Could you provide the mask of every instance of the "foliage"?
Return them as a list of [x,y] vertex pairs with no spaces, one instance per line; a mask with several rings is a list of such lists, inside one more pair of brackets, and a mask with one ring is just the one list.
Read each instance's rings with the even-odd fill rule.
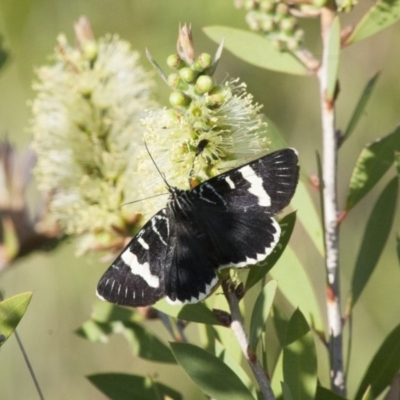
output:
[[[182,369],[201,392],[214,399],[369,399],[381,397],[389,387],[396,396],[396,376],[400,369],[400,326],[397,321],[365,367],[361,380],[350,385],[356,388],[354,394],[346,390],[353,371],[334,364],[339,359],[357,358],[350,345],[357,340],[351,323],[358,313],[357,306],[374,274],[382,272],[378,264],[385,251],[393,251],[400,262],[400,238],[391,241],[393,224],[398,215],[398,188],[400,176],[400,128],[396,127],[391,133],[377,131],[376,140],[365,144],[353,167],[348,185],[339,177],[336,183],[346,195],[344,208],[337,217],[337,229],[344,226],[361,202],[370,200],[373,205],[365,219],[365,227],[360,226],[355,234],[359,238],[358,253],[352,262],[350,292],[347,297],[333,284],[342,272],[326,269],[326,287],[316,287],[307,267],[302,247],[308,246],[318,253],[322,264],[329,255],[329,237],[322,245],[324,235],[329,236],[325,220],[327,207],[325,193],[327,189],[325,153],[317,160],[319,175],[312,186],[304,170],[292,205],[296,210],[279,219],[283,234],[273,253],[258,265],[238,275],[230,273],[228,287],[224,276],[221,288],[203,302],[193,305],[173,306],[162,300],[153,307],[133,310],[99,302],[95,303],[92,316],[75,331],[79,336],[91,342],[109,343],[111,335],[120,334],[126,339],[133,357]],[[351,32],[341,27],[341,13],[350,12],[356,3],[350,1],[324,2],[295,2],[289,9],[286,2],[266,0],[237,1],[247,12],[246,20],[253,32],[217,25],[204,28],[205,34],[219,45],[225,39],[225,48],[241,60],[265,69],[298,76],[309,80],[318,77],[322,89],[321,108],[334,116],[336,103],[339,98],[338,79],[341,50],[378,33],[400,19],[400,1],[381,0],[375,3]],[[178,58],[169,57],[167,63],[176,69],[168,77],[151,57],[151,62],[171,90],[170,109],[151,110],[144,121],[146,141],[160,145],[156,152],[157,163],[170,179],[187,180],[190,168],[187,163],[205,134],[219,142],[231,136],[240,142],[243,132],[235,129],[239,126],[238,113],[246,111],[248,139],[254,148],[264,148],[264,123],[260,123],[259,106],[231,81],[215,86],[212,77],[220,57],[220,47],[212,61],[199,66],[209,56],[205,53],[194,61],[189,48],[182,47]],[[86,378],[109,399],[182,399],[179,382],[164,383],[159,377],[110,372],[92,374]],[[363,118],[373,91],[379,82],[377,73],[366,84],[343,132],[335,129],[335,148],[331,149],[336,159],[349,138],[357,135],[357,126]],[[244,161],[243,148],[234,144],[225,155],[217,145],[214,153],[199,161],[199,174],[192,179],[199,182]],[[31,298],[30,291],[0,302],[0,346],[8,339],[24,314]],[[317,60],[306,47],[304,33],[299,27],[297,16],[307,17],[319,15],[325,32],[323,38],[323,57]],[[122,240],[117,244],[107,238],[105,247],[93,242],[84,249],[115,251],[141,221],[139,217],[133,221],[119,221],[121,226],[111,223],[92,232],[96,237],[101,229]],[[272,146],[286,146],[283,136],[271,121],[267,130]],[[327,381],[332,369],[343,373],[342,385]],[[168,149],[170,130],[186,145]],[[203,113],[212,114],[213,125],[204,123],[196,114],[200,107]],[[85,197],[85,181],[80,181],[80,197],[97,208],[98,204]],[[95,161],[100,170],[112,160],[104,154]],[[321,212],[314,205],[311,193],[316,190],[320,194]],[[332,325],[333,304],[339,312],[340,327]],[[221,123],[219,112],[230,107],[231,116]],[[83,64],[91,73],[95,55],[91,55]],[[119,178],[100,187],[104,196]],[[105,198],[106,206],[100,211],[112,216],[112,208]],[[110,125],[118,119],[118,111],[108,115]],[[161,129],[167,131],[161,141],[154,133]],[[122,195],[112,199],[118,206],[126,199]],[[79,100],[88,105],[94,98],[82,96]],[[301,244],[296,232],[296,221],[302,233]],[[326,305],[321,304],[320,294],[326,291]],[[150,180],[150,187],[158,194],[159,187]],[[343,338],[349,338],[349,347],[342,346]],[[198,76],[208,77],[202,81],[206,88],[200,85]],[[123,157],[128,157],[129,149],[126,144]],[[124,118],[135,126],[124,110]],[[171,158],[159,161],[166,152]],[[86,130],[81,122],[74,128]],[[178,60],[186,62],[184,66],[173,63]],[[132,180],[132,192],[139,193]],[[341,315],[341,302],[347,305]],[[124,129],[124,140],[128,142],[129,137]],[[70,138],[64,142],[67,151]],[[175,168],[181,176],[173,176]],[[135,164],[135,174],[141,171]],[[122,181],[117,186],[124,191]],[[176,166],[185,164],[183,171]],[[84,161],[78,165],[88,167]],[[101,133],[96,143],[103,139]],[[78,234],[88,233],[83,229]]]

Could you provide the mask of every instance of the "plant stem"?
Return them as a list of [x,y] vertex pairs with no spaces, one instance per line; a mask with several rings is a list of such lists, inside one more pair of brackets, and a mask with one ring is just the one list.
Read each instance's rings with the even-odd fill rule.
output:
[[21,351],[23,355],[24,359],[34,383],[40,399],[44,400],[44,397],[37,379],[35,375],[34,371],[30,362],[27,354],[24,348],[21,340],[16,330],[15,329],[14,334],[15,336]]
[[329,329],[329,347],[330,357],[331,387],[334,392],[342,396],[346,396],[346,386],[343,365],[343,344],[341,308],[340,304],[339,267],[339,242],[338,237],[339,231],[337,218],[338,214],[337,195],[337,159],[338,147],[335,126],[335,99],[328,98],[327,92],[329,45],[329,31],[335,16],[334,10],[324,7],[321,12],[321,25],[323,45],[323,59],[318,75],[320,86],[320,91],[323,137],[323,196],[325,243],[325,261],[327,276],[326,298]]
[[229,279],[222,279],[222,287],[229,306],[232,320],[230,326],[242,350],[243,354],[249,365],[259,385],[264,400],[275,400],[275,397],[271,389],[270,382],[263,369],[255,353],[251,352],[249,348],[249,340],[244,328],[244,324],[241,315],[239,307],[239,300],[235,293],[231,291]]

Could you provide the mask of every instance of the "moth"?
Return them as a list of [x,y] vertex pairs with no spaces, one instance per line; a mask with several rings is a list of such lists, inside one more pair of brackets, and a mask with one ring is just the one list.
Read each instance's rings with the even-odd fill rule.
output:
[[240,268],[255,264],[265,259],[278,243],[280,235],[280,227],[273,217],[288,205],[295,192],[299,176],[299,170],[297,153],[294,149],[286,148],[271,153],[212,178],[189,190],[182,190],[168,185],[169,198],[167,205],[154,215],[128,244],[100,279],[97,288],[97,295],[102,299],[116,304],[135,307],[151,305],[163,297],[173,303],[195,303],[207,297],[219,282],[216,271],[226,268]]

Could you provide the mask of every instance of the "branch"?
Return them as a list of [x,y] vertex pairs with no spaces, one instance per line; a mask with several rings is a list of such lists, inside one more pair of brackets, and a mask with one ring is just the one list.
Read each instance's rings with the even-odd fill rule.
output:
[[334,11],[324,7],[321,12],[321,25],[323,44],[323,61],[318,75],[320,86],[320,93],[323,135],[323,196],[325,243],[325,261],[327,276],[326,298],[329,329],[329,343],[331,378],[331,386],[334,392],[342,396],[346,395],[346,386],[343,365],[342,321],[340,301],[339,270],[338,210],[337,199],[337,159],[338,147],[335,126],[335,99],[328,98],[327,94],[328,66],[328,53],[329,31],[335,15]]
[[232,322],[231,320],[230,326],[242,350],[243,354],[249,365],[259,385],[264,400],[275,400],[275,397],[271,389],[270,382],[263,369],[255,353],[251,352],[249,348],[249,340],[244,328],[243,320],[240,313],[239,304],[239,300],[235,293],[230,290],[229,279],[222,279],[222,287],[230,309]]

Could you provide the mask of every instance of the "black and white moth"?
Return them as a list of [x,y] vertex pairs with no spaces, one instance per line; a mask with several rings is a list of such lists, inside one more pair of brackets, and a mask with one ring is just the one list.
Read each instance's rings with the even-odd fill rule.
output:
[[255,264],[264,259],[272,252],[280,237],[280,227],[273,217],[289,204],[297,186],[299,171],[297,154],[295,150],[288,148],[271,153],[249,163],[212,178],[189,190],[183,190],[173,187],[168,187],[170,197],[167,205],[151,218],[125,248],[100,279],[97,289],[97,295],[102,299],[114,303],[133,307],[151,305],[164,296],[172,303],[194,303],[206,298],[218,283],[216,270],[232,267],[239,268]]

